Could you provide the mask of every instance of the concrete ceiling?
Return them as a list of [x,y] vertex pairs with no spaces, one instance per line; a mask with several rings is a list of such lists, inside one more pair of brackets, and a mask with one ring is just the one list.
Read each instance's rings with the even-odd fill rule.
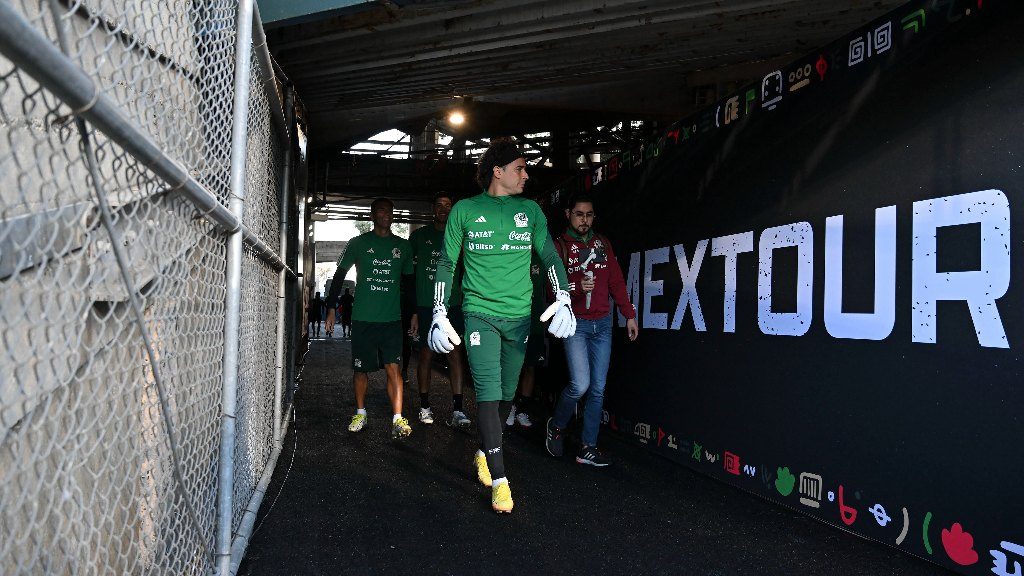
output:
[[569,129],[626,119],[676,120],[698,107],[700,96],[715,97],[860,26],[903,3],[899,0],[379,0],[267,25],[270,50],[299,92],[313,149],[340,149],[393,126],[415,133],[429,118],[443,118],[453,107],[466,106],[471,114],[462,131],[470,137]]

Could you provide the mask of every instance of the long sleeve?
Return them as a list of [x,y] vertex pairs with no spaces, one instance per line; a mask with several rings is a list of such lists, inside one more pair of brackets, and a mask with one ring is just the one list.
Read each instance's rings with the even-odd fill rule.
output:
[[565,267],[561,258],[554,247],[554,243],[547,231],[545,221],[542,234],[534,237],[540,239],[540,242],[534,242],[534,249],[541,261],[543,266],[553,294],[557,294],[558,290],[568,290],[568,281]]
[[636,313],[634,305],[629,301],[624,279],[621,269],[610,243],[606,241],[605,246],[608,262],[608,276],[609,290],[615,303],[618,308],[620,313],[627,319],[632,319],[636,317]]
[[443,245],[436,269],[434,292],[434,304],[443,304],[447,309],[451,298],[456,266],[462,249],[462,240],[464,236],[464,228],[462,222],[460,205],[456,204],[449,216],[445,229]]

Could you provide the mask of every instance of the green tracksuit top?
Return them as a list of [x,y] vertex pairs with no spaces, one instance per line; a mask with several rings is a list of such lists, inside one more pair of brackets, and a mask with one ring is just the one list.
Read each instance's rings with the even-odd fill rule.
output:
[[[434,289],[437,264],[443,251],[444,231],[436,229],[432,223],[411,232],[409,240],[412,246],[415,265],[415,289],[417,306],[429,308],[434,305]],[[450,301],[452,306],[460,306],[462,298],[460,284],[457,277],[451,286],[451,296]]]
[[444,250],[438,262],[434,301],[448,305],[455,264],[461,255],[463,259],[463,310],[467,313],[479,313],[494,317],[512,319],[530,317],[533,286],[530,276],[531,251],[537,253],[554,292],[567,286],[566,272],[549,236],[546,218],[536,202],[515,196],[493,197],[485,193],[457,202],[449,215],[444,237]]
[[349,268],[355,264],[357,272],[356,292],[352,319],[356,321],[375,322],[401,321],[401,276],[413,273],[412,247],[409,241],[395,235],[380,237],[371,230],[350,240],[343,255],[339,260],[328,300],[334,302]]

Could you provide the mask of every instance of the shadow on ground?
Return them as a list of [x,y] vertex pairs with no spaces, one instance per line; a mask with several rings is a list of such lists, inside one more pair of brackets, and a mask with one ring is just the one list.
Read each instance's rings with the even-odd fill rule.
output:
[[[354,411],[348,340],[314,340],[305,360],[303,379],[295,398],[296,412],[239,575],[252,576],[367,574],[426,575],[576,574],[797,575],[916,575],[952,573],[882,545],[866,541],[713,480],[604,434],[601,442],[615,463],[606,469],[576,465],[570,455],[558,460],[545,453],[539,434],[510,433],[506,437],[506,466],[515,501],[514,514],[497,516],[489,508],[489,490],[477,484],[470,462],[477,443],[475,429],[471,435],[454,431],[441,422],[451,408],[447,384],[435,373],[431,391],[437,423],[429,427],[415,421],[419,394],[407,384],[405,413],[413,425],[413,436],[399,443],[389,439],[390,416],[382,372],[371,376],[367,428],[357,435],[347,432],[348,419]],[[471,393],[467,398],[468,416],[475,418]]]

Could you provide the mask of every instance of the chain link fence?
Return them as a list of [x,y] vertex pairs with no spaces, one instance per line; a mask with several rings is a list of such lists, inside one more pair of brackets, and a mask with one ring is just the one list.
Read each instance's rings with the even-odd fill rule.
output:
[[[288,211],[295,201],[289,189],[290,141],[284,140],[280,85],[258,46],[251,47],[245,190],[231,191],[231,155],[240,1],[234,0],[139,2],[124,0],[5,0],[0,3],[0,339],[0,572],[4,574],[211,574],[230,543],[218,542],[218,527],[230,522],[230,535],[243,538],[242,515],[275,462],[290,394],[291,369],[274,360],[280,346],[293,347],[297,283],[283,262],[295,262],[294,225]],[[227,336],[229,232],[244,233],[239,334]],[[233,453],[221,454],[222,413],[225,389],[237,394]],[[228,461],[234,464],[230,518],[218,514],[219,473]],[[225,348],[236,344],[239,354],[237,382],[225,381]],[[232,216],[230,198],[245,195],[244,212]]]

